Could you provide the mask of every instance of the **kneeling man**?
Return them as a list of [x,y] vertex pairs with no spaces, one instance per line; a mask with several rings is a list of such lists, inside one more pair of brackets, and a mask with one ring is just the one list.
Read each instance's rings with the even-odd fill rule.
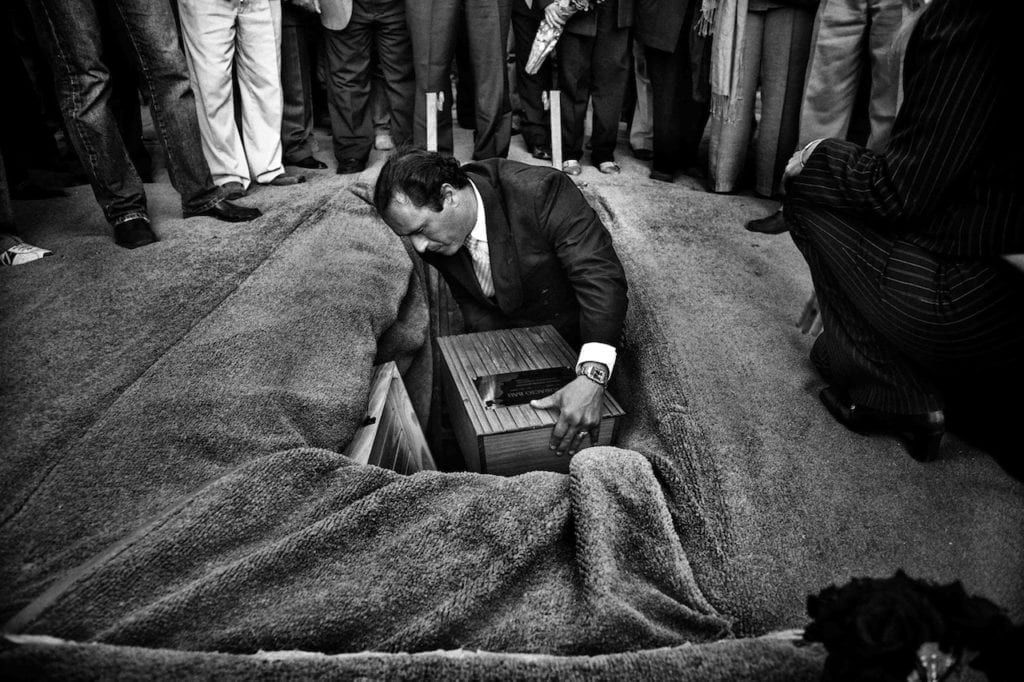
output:
[[627,306],[627,283],[608,231],[572,180],[556,169],[496,158],[462,165],[454,158],[418,149],[403,149],[392,156],[381,169],[374,192],[374,205],[388,226],[399,236],[408,238],[419,255],[442,274],[460,307],[467,330],[473,332],[550,324],[572,345],[580,349],[576,379],[552,395],[530,404],[537,409],[557,408],[560,413],[549,444],[552,450],[571,455],[583,447],[586,435],[596,444],[604,394],[614,364]]

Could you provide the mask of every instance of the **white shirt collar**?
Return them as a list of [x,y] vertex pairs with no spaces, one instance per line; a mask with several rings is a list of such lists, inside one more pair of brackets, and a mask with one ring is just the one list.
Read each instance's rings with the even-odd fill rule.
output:
[[477,212],[476,221],[470,235],[473,239],[487,243],[487,235],[485,211],[481,195],[480,194],[472,180],[469,180],[469,184],[473,189],[476,200]]

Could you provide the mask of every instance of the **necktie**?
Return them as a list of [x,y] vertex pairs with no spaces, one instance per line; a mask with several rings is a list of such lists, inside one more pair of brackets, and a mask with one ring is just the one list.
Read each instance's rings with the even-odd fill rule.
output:
[[475,276],[484,294],[487,298],[491,298],[495,295],[489,256],[489,247],[487,242],[468,236],[466,239],[465,244],[470,254]]

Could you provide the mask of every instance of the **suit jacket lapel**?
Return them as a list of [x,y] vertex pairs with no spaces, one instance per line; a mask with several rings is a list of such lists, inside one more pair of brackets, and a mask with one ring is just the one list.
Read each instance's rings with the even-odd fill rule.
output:
[[515,246],[510,225],[507,219],[501,199],[494,187],[485,176],[470,172],[468,173],[480,194],[483,201],[486,221],[492,277],[498,306],[504,311],[511,311],[519,308],[522,302],[523,293]]

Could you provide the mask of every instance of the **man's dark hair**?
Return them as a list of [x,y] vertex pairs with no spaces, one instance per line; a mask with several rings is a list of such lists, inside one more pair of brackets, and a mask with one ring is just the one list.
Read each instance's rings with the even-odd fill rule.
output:
[[404,146],[395,151],[381,169],[375,187],[373,199],[374,205],[378,213],[383,216],[396,193],[402,193],[417,207],[428,206],[438,212],[442,210],[441,186],[447,182],[457,189],[467,186],[469,180],[456,158],[408,146]]

